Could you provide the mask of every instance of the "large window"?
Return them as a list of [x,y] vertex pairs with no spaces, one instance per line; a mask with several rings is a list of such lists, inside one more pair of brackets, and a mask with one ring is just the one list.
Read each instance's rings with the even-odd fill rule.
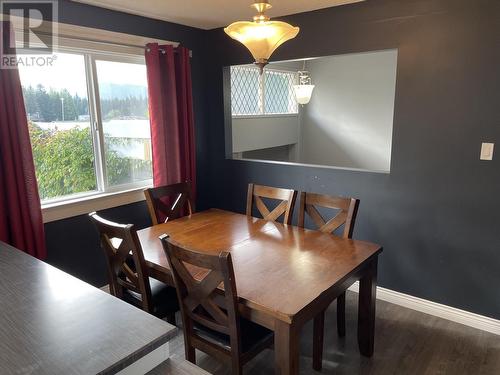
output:
[[297,84],[298,77],[297,72],[273,69],[265,69],[261,76],[258,67],[243,65],[241,66],[231,66],[231,98],[232,116],[239,116],[279,115],[288,114],[298,114],[298,106],[294,94],[293,85]]
[[150,184],[152,176],[150,131],[149,127],[146,71],[143,57],[119,55],[108,56],[78,51],[64,50],[56,53],[56,58],[52,66],[19,66],[34,158],[37,180],[42,201],[69,199],[76,195],[125,190]]
[[151,155],[150,126],[148,118],[148,106],[146,80],[146,67],[142,65],[112,61],[97,60],[96,64],[99,87],[100,111],[104,137],[106,181],[108,186],[113,186],[132,183],[151,179]]

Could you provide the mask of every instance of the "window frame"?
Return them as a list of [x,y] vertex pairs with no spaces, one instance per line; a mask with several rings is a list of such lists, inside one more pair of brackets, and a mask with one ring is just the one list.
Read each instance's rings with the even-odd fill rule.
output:
[[[231,105],[231,117],[240,119],[251,118],[256,118],[285,117],[289,116],[294,117],[299,115],[300,107],[297,103],[297,112],[275,113],[266,113],[266,105],[265,101],[266,95],[265,83],[266,79],[266,71],[270,71],[274,72],[292,74],[295,76],[295,84],[298,84],[298,72],[296,71],[270,67],[266,67],[263,73],[259,75],[259,101],[258,105],[259,109],[259,114],[233,114]],[[231,68],[236,67],[246,67],[244,68],[259,70],[258,66],[250,65],[235,65],[230,67],[230,83],[231,81]]]
[[89,109],[90,127],[90,133],[93,145],[94,161],[94,171],[96,179],[96,190],[71,194],[63,196],[45,199],[41,200],[41,204],[42,210],[49,209],[67,204],[74,204],[80,202],[84,202],[94,198],[98,198],[123,195],[133,195],[133,202],[139,200],[135,192],[153,186],[153,178],[113,186],[109,186],[106,174],[106,165],[104,143],[104,136],[99,93],[99,87],[96,61],[108,61],[122,63],[128,63],[145,65],[145,59],[144,55],[125,53],[113,51],[105,52],[91,48],[75,47],[65,44],[66,45],[54,47],[54,53],[64,53],[81,55],[84,59],[85,77],[87,88],[87,96]]

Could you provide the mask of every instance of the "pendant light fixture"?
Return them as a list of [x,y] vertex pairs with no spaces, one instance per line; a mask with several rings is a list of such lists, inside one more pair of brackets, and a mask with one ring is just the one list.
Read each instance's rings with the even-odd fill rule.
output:
[[306,68],[306,63],[304,59],[303,66],[303,70],[298,71],[299,84],[293,86],[297,103],[303,105],[308,104],[311,98],[313,90],[315,86],[312,83],[310,75]]
[[271,55],[280,45],[296,36],[299,31],[299,27],[294,27],[287,23],[279,21],[270,21],[269,16],[265,15],[265,12],[272,7],[268,0],[256,0],[252,6],[258,13],[253,18],[253,22],[243,21],[234,22],[224,29],[226,34],[245,45],[252,55],[255,60],[255,64],[259,66],[261,74]]

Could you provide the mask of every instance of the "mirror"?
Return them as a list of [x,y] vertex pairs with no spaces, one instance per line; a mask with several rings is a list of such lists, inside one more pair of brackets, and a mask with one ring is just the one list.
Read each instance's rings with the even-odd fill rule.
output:
[[[226,140],[227,154],[234,159],[289,163],[380,172],[389,172],[390,168],[397,60],[397,50],[386,50],[270,63],[261,76],[256,65],[240,65],[228,67],[225,74],[226,102]],[[310,100],[306,101],[312,88]],[[295,88],[300,83],[306,84]],[[308,82],[315,87],[307,86]]]

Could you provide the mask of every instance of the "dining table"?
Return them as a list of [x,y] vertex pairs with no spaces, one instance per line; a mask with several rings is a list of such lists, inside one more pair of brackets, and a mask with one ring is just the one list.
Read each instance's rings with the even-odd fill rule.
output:
[[[241,316],[274,331],[275,374],[299,374],[299,339],[302,326],[327,308],[329,304],[359,280],[358,325],[357,335],[360,354],[371,358],[374,348],[375,306],[378,256],[382,251],[382,246],[369,242],[341,238],[327,233],[279,223],[219,209],[211,209],[139,230],[138,235],[150,276],[174,286],[171,272],[159,236],[165,233],[184,247],[215,255],[221,251],[230,251],[233,261],[238,299],[238,308]],[[204,273],[193,270],[194,277],[202,278]]]

